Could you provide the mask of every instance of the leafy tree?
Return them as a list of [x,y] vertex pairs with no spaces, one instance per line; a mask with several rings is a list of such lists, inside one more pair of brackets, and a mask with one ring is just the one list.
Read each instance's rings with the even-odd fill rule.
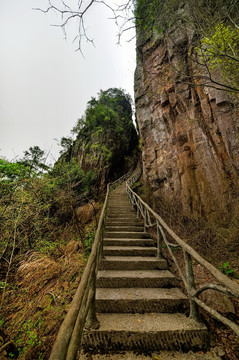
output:
[[174,40],[171,35],[175,30],[185,34],[185,39],[191,37],[191,44],[182,44],[180,51],[184,53],[185,61],[189,60],[198,64],[201,70],[194,74],[182,66],[178,66],[172,65],[175,71],[187,82],[193,85],[195,80],[200,81],[200,85],[217,88],[219,90],[225,90],[233,92],[239,92],[239,77],[238,72],[239,52],[239,4],[237,0],[220,0],[216,1],[212,0],[186,0],[182,2],[177,0],[171,0],[166,2],[161,0],[150,0],[147,4],[142,0],[138,0],[135,13],[136,19],[136,25],[139,34],[151,36],[154,32],[163,34],[162,39],[166,40],[170,37],[173,42]]
[[78,119],[77,122],[71,131],[72,134],[76,134],[76,136],[85,125],[85,119],[86,118],[82,117]]
[[45,151],[41,150],[38,145],[33,147],[30,147],[29,150],[24,152],[24,156],[22,160],[19,163],[29,167],[30,171],[30,173],[41,173],[49,169],[49,166],[46,165],[46,156]]
[[60,154],[61,154],[67,151],[71,151],[70,150],[73,144],[73,139],[70,137],[62,137],[60,143],[60,144],[62,148],[60,152]]
[[23,179],[27,177],[29,177],[28,176],[30,169],[29,165],[17,162],[10,162],[4,159],[0,159],[0,175],[1,181],[11,181],[19,179]]
[[130,95],[126,94],[122,89],[115,88],[111,88],[103,92],[102,89],[98,95],[98,99],[92,98],[88,103],[87,109],[85,115],[85,125],[83,128],[83,132],[90,129],[96,128],[100,126],[105,129],[109,129],[110,128],[118,131],[122,130],[122,126],[126,126],[132,127],[132,110],[131,105],[132,101]]
[[[89,197],[94,196],[95,190],[95,174],[92,169],[86,172],[82,170],[76,160],[70,162],[58,163],[53,169],[39,177],[29,175],[29,168],[23,164],[15,163],[11,163],[6,160],[0,159],[0,172],[1,176],[0,187],[0,264],[3,259],[7,259],[8,264],[18,261],[16,254],[21,254],[33,249],[48,253],[54,250],[57,245],[60,241],[64,241],[63,236],[65,228],[71,226],[73,234],[75,232],[77,238],[81,240],[83,245],[84,229],[77,216],[76,208],[85,202],[85,196]],[[10,264],[8,270],[8,274],[10,270]]]
[[215,70],[220,70],[220,73],[223,74],[224,78],[228,80],[228,88],[231,84],[231,89],[236,91],[239,84],[239,74],[238,70],[239,60],[239,29],[234,27],[230,25],[226,26],[223,24],[217,24],[214,31],[211,36],[206,36],[201,39],[200,45],[196,49],[200,57],[201,62],[205,65],[209,73]]

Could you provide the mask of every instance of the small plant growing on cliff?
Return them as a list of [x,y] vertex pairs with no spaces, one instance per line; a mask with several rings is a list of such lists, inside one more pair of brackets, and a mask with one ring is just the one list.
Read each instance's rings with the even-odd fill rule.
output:
[[142,151],[142,141],[143,140],[139,139],[139,145],[138,146],[140,151]]
[[223,273],[230,276],[234,276],[234,271],[230,266],[229,262],[227,262],[223,263],[220,267],[219,265],[219,268],[222,272]]

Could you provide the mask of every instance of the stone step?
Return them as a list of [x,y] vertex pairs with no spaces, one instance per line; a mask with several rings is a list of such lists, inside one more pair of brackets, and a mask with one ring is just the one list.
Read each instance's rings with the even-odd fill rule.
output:
[[109,201],[108,204],[108,209],[112,208],[113,209],[131,209],[131,210],[133,209],[132,204],[128,201],[123,201],[125,202],[119,201]]
[[108,203],[108,207],[106,208],[115,210],[122,209],[128,209],[133,210],[132,204],[128,201],[129,202],[114,201],[116,202],[110,202]]
[[126,247],[122,246],[104,246],[103,248],[103,252],[104,256],[157,256],[157,248],[153,247],[149,247],[131,246]]
[[126,271],[118,270],[100,270],[98,272],[96,286],[103,288],[121,288],[119,287],[127,288],[131,288],[135,287],[140,288],[154,288],[159,287],[164,288],[175,287],[179,285],[178,279],[168,270],[132,270],[124,270]]
[[153,351],[153,354],[148,348],[145,352],[143,348],[139,351],[127,350],[120,351],[114,350],[107,350],[103,354],[101,349],[100,353],[96,353],[97,351],[96,348],[93,354],[89,348],[89,351],[83,349],[79,351],[78,355],[77,360],[84,360],[88,359],[95,360],[157,360],[155,359],[164,360],[222,360],[222,357],[218,355],[218,348],[204,349],[206,351],[199,350],[199,348],[193,351],[188,348],[185,352],[178,350],[173,350],[169,351],[167,350]]
[[159,270],[163,269],[167,269],[168,265],[166,260],[161,258],[159,259],[155,257],[151,257],[133,256],[132,257],[128,256],[105,256],[105,258],[101,259],[99,266],[99,270],[117,270],[115,269],[122,270],[152,270],[159,269]]
[[125,202],[122,202],[118,200],[117,201],[111,202],[108,203],[108,207],[109,207],[116,210],[120,208],[128,208],[132,209],[134,208],[130,202],[129,201]]
[[118,225],[114,226],[106,224],[106,232],[144,232],[144,227],[141,223],[141,225]]
[[130,231],[120,231],[116,232],[110,231],[105,231],[104,236],[106,238],[117,238],[115,239],[124,238],[126,239],[131,238],[139,239],[142,238],[149,238],[149,235],[145,232],[141,231],[141,232],[134,231],[128,232]]
[[137,216],[136,212],[132,211],[128,212],[118,212],[114,211],[116,212],[107,212],[107,217],[109,217],[113,218],[119,216],[117,217],[123,218],[127,218],[138,219]]
[[137,218],[137,214],[133,211],[107,211],[107,217],[114,218],[114,217],[125,218],[130,218],[134,219]]
[[179,288],[124,288],[96,288],[96,312],[103,313],[168,313],[181,312],[185,313],[188,309],[189,305],[189,301]]
[[114,214],[122,214],[126,213],[135,214],[135,212],[131,207],[123,208],[117,208],[113,207],[115,208],[109,208],[107,209],[107,213]]
[[189,318],[182,314],[159,314],[153,313],[151,314],[98,314],[97,317],[100,323],[99,329],[95,330],[85,331],[83,337],[83,349],[88,350],[95,351],[104,349],[105,352],[112,350],[118,351],[133,350],[144,353],[146,352],[166,350],[173,351],[179,350],[184,352],[191,350],[195,351],[208,348],[208,335],[207,328],[201,323]]
[[117,193],[117,191],[113,192],[115,193],[111,193],[110,199],[119,199],[117,198],[121,199],[125,199],[129,200],[128,196],[127,196],[126,192],[122,193]]
[[138,224],[142,225],[143,224],[141,220],[139,218],[135,217],[117,217],[118,216],[113,217],[107,216],[106,219],[106,224],[116,223],[119,224],[127,224],[125,225],[132,224]]
[[139,222],[139,220],[142,224],[142,222],[136,215],[134,216],[135,215],[130,215],[130,216],[126,214],[122,215],[114,215],[108,214],[106,218],[106,221],[117,221],[124,222],[122,221],[135,222]]
[[107,215],[106,220],[108,222],[110,222],[115,223],[113,222],[120,223],[118,222],[123,223],[129,224],[127,223],[139,224],[143,225],[144,223],[142,219],[141,218],[137,218],[137,216],[122,216],[117,218],[116,216],[114,217],[108,217]]
[[110,199],[108,203],[108,206],[114,207],[116,208],[121,207],[125,207],[130,206],[132,209],[132,205],[131,202],[127,199]]
[[144,227],[143,223],[139,220],[135,219],[136,220],[128,219],[110,219],[106,219],[106,228],[108,227],[123,226],[127,226],[127,227],[131,226],[135,227],[140,228]]
[[114,239],[104,238],[104,246],[132,246],[153,247],[157,245],[153,239],[131,239],[133,238],[125,239]]

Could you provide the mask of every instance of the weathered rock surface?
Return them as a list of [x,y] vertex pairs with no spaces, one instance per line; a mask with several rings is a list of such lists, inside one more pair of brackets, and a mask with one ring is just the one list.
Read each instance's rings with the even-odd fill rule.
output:
[[[160,35],[148,37],[138,35],[137,53],[137,67],[135,75],[135,94],[137,119],[142,145],[143,174],[145,179],[153,191],[155,197],[165,195],[167,199],[177,199],[182,205],[185,212],[209,216],[219,212],[226,213],[235,194],[238,180],[239,164],[239,134],[238,109],[236,105],[237,97],[211,87],[205,87],[197,86],[195,79],[189,82],[190,75],[201,71],[196,63],[189,59],[188,54],[191,44],[191,34],[174,30],[164,38]],[[184,77],[186,72],[188,76],[186,81]]]

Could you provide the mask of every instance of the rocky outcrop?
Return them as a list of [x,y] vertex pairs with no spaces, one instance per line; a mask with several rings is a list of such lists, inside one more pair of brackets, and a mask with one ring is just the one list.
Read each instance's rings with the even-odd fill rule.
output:
[[[87,175],[85,181],[88,182],[87,176],[91,177],[94,182],[95,189],[98,194],[105,190],[107,183],[117,179],[129,171],[136,164],[138,155],[138,136],[132,118],[131,97],[121,89],[111,88],[100,92],[97,99],[93,98],[88,102],[85,114],[77,123],[73,130],[77,135],[76,139],[70,143],[66,137],[64,140],[68,146],[67,151],[63,153],[58,162],[75,163]],[[79,181],[75,184],[82,186],[81,181]]]
[[[164,195],[168,199],[177,199],[187,213],[191,213],[212,216],[219,214],[227,213],[237,190],[239,166],[239,112],[237,105],[238,97],[212,87],[203,87],[198,85],[194,73],[202,74],[199,66],[189,58],[188,53],[192,44],[192,33],[174,30],[165,37],[160,34],[148,36],[140,34],[138,38],[137,51],[137,67],[135,75],[135,95],[137,119],[142,145],[142,155],[144,179],[150,186],[155,197]],[[190,74],[194,75],[190,81]]]
[[84,171],[93,170],[97,178],[97,186],[100,190],[104,189],[108,182],[115,180],[130,170],[130,168],[134,166],[137,158],[137,149],[138,139],[136,131],[133,124],[128,129],[124,129],[120,134],[113,129],[105,129],[101,132],[93,132],[87,135],[85,140],[80,134],[73,145],[73,155],[77,160],[79,165]]

